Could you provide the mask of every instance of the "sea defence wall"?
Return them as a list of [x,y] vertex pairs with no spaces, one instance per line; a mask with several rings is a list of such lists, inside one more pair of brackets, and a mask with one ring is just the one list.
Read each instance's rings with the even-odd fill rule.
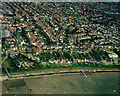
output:
[[120,70],[118,69],[65,69],[67,70],[63,69],[65,70],[53,70],[47,71],[49,70],[45,71],[34,72],[28,73],[14,74],[11,75],[11,78],[9,78],[5,76],[5,78],[4,77],[3,75],[3,79],[8,79],[22,78],[36,76],[41,76],[54,75],[68,74],[73,73],[82,73],[84,75],[83,73],[86,73],[84,74],[89,73],[94,73],[107,72],[120,72]]

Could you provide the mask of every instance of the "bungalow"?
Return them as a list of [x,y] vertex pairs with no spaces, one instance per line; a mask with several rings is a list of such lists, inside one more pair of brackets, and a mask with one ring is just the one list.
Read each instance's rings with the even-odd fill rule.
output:
[[21,43],[21,47],[24,43],[25,45],[24,39]]
[[110,54],[108,54],[110,58],[118,58],[118,55],[114,53]]
[[22,46],[21,49],[24,50],[27,48],[24,46]]
[[10,48],[14,51],[17,50],[17,46],[14,46]]

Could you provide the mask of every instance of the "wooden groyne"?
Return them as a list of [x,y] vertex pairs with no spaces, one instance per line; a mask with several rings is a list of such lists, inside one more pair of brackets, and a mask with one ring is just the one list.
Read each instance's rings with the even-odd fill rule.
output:
[[85,71],[81,71],[82,73],[85,77],[86,79],[87,77],[87,75],[83,72]]

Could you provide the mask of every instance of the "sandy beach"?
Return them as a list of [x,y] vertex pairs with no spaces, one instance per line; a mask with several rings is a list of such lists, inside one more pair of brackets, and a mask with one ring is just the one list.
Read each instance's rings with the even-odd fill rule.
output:
[[[67,74],[44,76],[33,77],[27,78],[8,80],[3,81],[3,94],[38,94],[117,94],[118,92],[118,74],[120,74],[120,73],[114,72],[116,73],[110,72],[112,73],[86,73],[87,77],[86,79],[82,73],[71,74]],[[113,91],[116,90],[116,92]]]

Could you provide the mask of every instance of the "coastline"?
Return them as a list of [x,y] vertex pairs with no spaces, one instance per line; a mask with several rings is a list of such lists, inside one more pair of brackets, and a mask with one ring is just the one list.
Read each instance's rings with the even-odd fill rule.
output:
[[[57,74],[52,75],[48,75],[34,76],[22,78],[12,79],[12,78],[8,80],[3,81],[3,93],[8,94],[48,94],[46,93],[53,94],[87,94],[85,93],[90,94],[108,94],[106,93],[114,94],[114,88],[116,91],[116,95],[118,92],[118,85],[119,75],[120,73],[114,72],[110,72],[106,73],[102,72],[100,73],[85,73],[87,76],[87,78],[84,78],[84,75],[81,73]],[[7,87],[6,85],[7,83]]]
[[[73,70],[74,69],[78,69],[85,70],[83,69],[92,70],[98,70],[96,71],[101,70],[112,70],[110,71],[119,70],[120,72],[119,68],[112,68],[98,67],[70,67],[66,68],[54,68],[46,69],[34,70],[26,71],[16,72],[8,73],[12,75],[17,74],[27,73],[34,72],[46,71],[50,71],[53,70],[51,71],[58,70],[64,70],[68,69]],[[1,75],[8,75],[5,73],[1,73],[3,74],[0,74]]]
[[[23,73],[23,72],[20,74],[11,73],[9,74],[13,77],[9,78],[8,79],[7,75],[2,76],[2,78],[3,76],[2,81],[5,80],[21,79],[28,78],[40,77],[43,76],[41,77],[46,76],[52,76],[57,75],[72,74],[80,74],[81,72],[81,75],[84,71],[85,75],[87,73],[107,73],[118,72],[116,73],[120,72],[120,70],[116,68],[96,68],[98,69],[94,68],[94,69],[89,67],[89,69],[86,68],[88,67],[81,68],[83,67],[77,68],[79,67],[75,68],[59,68],[59,70],[58,68],[52,69],[39,70],[33,71],[28,71]],[[27,73],[30,72],[32,73]],[[58,69],[57,71],[56,69],[57,69]]]

